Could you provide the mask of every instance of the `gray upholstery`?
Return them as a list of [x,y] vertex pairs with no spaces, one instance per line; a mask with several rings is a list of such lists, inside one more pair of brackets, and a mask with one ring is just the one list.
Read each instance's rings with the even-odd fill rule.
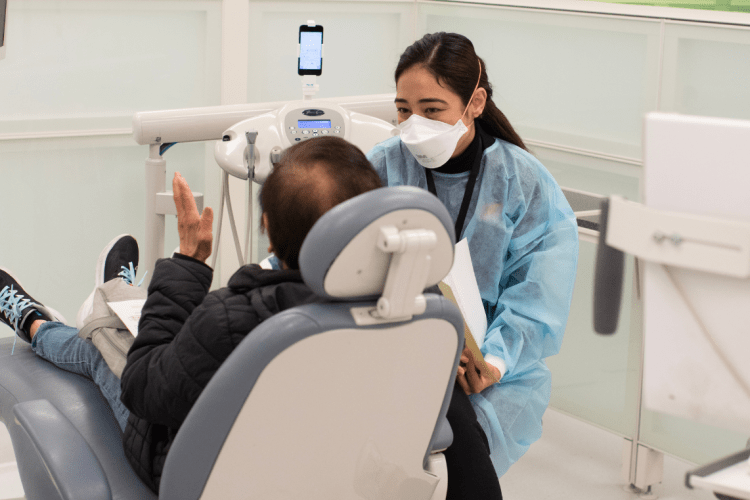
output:
[[[263,370],[281,351],[309,337],[332,330],[355,327],[348,308],[371,304],[373,303],[347,303],[343,304],[318,304],[299,307],[280,313],[261,324],[244,340],[225,362],[206,388],[186,419],[168,455],[161,484],[161,498],[176,499],[186,500],[198,498],[237,416]],[[428,295],[426,312],[412,321],[426,318],[441,318],[452,323],[460,337],[450,380],[454,379],[463,343],[463,320],[457,308],[442,296]],[[445,417],[453,388],[451,383],[446,393],[430,445],[425,451],[425,463],[431,451],[445,449],[452,440],[452,433]],[[393,346],[395,360],[398,355],[398,346]],[[356,327],[366,329],[382,328],[382,326]]]
[[[85,485],[87,472],[82,470],[83,464],[72,462],[68,464],[82,469],[68,476],[62,471],[58,477],[77,478],[79,485],[60,484],[60,492],[50,479],[43,461],[28,433],[17,423],[14,408],[18,403],[45,400],[82,436],[107,478],[111,498],[116,500],[157,498],[154,494],[138,479],[125,458],[121,440],[122,433],[108,404],[95,384],[84,377],[61,370],[35,355],[29,345],[19,340],[11,357],[11,351],[14,339],[11,337],[0,339],[0,419],[6,426],[10,434],[27,500],[46,500],[63,499],[62,492],[78,492],[90,487],[96,492],[100,486]],[[71,441],[61,436],[44,438],[48,448],[65,449]]]
[[62,498],[82,500],[110,500],[111,496],[108,482],[99,462],[84,439],[75,427],[47,400],[35,400],[17,404],[13,409],[17,422],[22,428],[34,447],[38,457],[48,470]]

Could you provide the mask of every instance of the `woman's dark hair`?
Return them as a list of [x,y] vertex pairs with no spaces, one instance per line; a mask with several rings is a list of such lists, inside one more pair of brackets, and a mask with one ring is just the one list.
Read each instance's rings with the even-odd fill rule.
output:
[[[472,42],[464,36],[454,33],[439,32],[425,35],[406,49],[401,56],[395,72],[395,81],[398,81],[403,72],[415,66],[423,66],[434,75],[440,85],[446,86],[460,97],[464,105],[468,105],[478,79],[480,88],[484,88],[487,94],[487,101],[482,115],[478,118],[486,132],[526,150],[527,148],[506,117],[497,107],[492,99],[493,90],[487,75],[486,64],[475,52]],[[479,62],[481,62],[481,77],[479,73],[480,67]]]
[[291,269],[299,269],[298,259],[302,243],[315,222],[327,211],[340,203],[363,193],[382,186],[380,178],[360,149],[340,137],[326,136],[303,141],[287,149],[263,185],[259,196],[262,212],[267,216],[267,227],[261,222],[262,229],[266,231],[275,251],[276,256]]

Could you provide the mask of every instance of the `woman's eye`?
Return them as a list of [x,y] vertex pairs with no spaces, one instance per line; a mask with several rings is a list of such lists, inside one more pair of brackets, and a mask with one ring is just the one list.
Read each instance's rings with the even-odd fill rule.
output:
[[409,113],[409,111],[408,109],[399,107],[398,109],[397,107],[397,112],[401,114],[405,114]]
[[428,108],[424,110],[426,114],[430,114],[435,113],[441,111],[440,109],[436,108]]

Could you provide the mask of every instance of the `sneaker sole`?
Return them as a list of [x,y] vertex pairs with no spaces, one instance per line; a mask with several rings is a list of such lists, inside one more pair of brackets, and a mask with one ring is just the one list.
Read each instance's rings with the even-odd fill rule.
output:
[[[39,308],[42,309],[50,315],[53,319],[67,325],[67,322],[63,315],[56,310],[50,307],[42,305],[39,305]],[[18,278],[8,269],[0,266],[0,270],[3,271],[12,277],[18,284],[22,289],[23,286]]]

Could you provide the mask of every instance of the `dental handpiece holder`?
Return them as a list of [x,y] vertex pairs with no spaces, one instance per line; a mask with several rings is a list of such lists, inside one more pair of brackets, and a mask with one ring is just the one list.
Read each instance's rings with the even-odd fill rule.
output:
[[[279,161],[283,150],[295,144],[320,137],[331,136],[340,137],[356,145],[363,151],[368,151],[376,144],[394,135],[397,130],[391,123],[360,113],[346,110],[337,104],[323,100],[302,100],[290,102],[280,109],[241,121],[225,131],[221,140],[216,143],[215,158],[219,166],[231,175],[244,180],[250,178],[259,184],[263,183],[271,172],[274,164]],[[248,132],[257,134],[253,144],[249,143]]]

